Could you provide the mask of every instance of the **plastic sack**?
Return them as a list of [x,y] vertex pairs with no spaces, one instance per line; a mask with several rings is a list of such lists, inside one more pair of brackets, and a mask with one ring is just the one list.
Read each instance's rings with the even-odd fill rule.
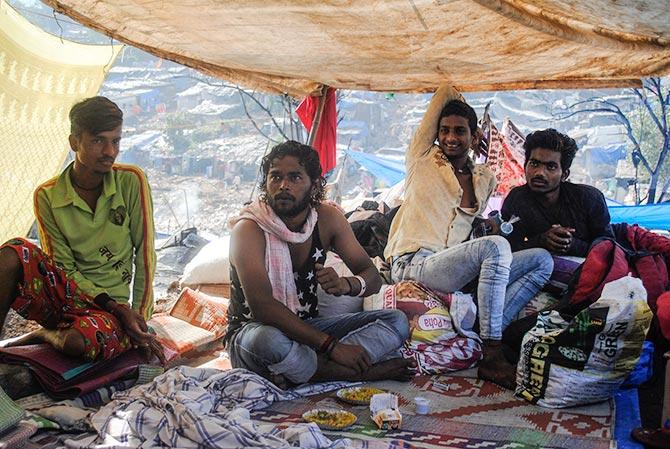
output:
[[404,357],[416,359],[420,373],[433,374],[470,368],[476,364],[481,357],[481,346],[477,334],[471,330],[476,312],[471,296],[458,292],[445,295],[434,292],[413,281],[404,281],[393,285],[384,286],[380,296],[381,303],[378,308],[402,310],[406,315],[410,326],[410,336],[402,351]]
[[229,254],[230,236],[226,236],[213,241],[204,246],[192,260],[185,266],[183,274],[180,280],[180,286],[196,285],[203,284],[230,284],[230,271]]
[[556,311],[544,312],[539,315],[535,326],[524,336],[521,348],[521,357],[517,367],[517,396],[542,406],[558,408],[599,402],[612,397],[638,362],[642,346],[652,318],[652,313],[646,302],[647,295],[640,279],[627,276],[606,284],[599,299],[576,315],[572,320],[567,321]]

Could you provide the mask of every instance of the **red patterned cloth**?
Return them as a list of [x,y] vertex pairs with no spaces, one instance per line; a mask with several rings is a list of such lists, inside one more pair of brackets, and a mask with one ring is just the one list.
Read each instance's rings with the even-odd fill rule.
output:
[[38,429],[37,426],[31,423],[20,423],[7,433],[0,436],[0,448],[7,449],[21,449],[26,447],[30,437],[36,433]]
[[[313,409],[338,407],[357,415],[358,421],[348,428],[338,432],[338,437],[364,441],[369,445],[355,447],[412,448],[438,448],[461,449],[484,448],[532,448],[572,449],[576,448],[607,449],[613,447],[614,413],[613,401],[605,401],[594,405],[557,410],[539,407],[514,396],[514,392],[492,383],[473,378],[442,374],[430,376],[417,376],[407,383],[391,380],[373,382],[373,386],[397,395],[403,421],[400,429],[384,431],[371,422],[369,407],[344,404],[336,399],[334,392],[318,394],[296,400],[275,402],[265,409],[252,412],[254,420],[264,424],[271,423],[281,424],[301,422],[303,413]],[[428,415],[417,415],[414,400],[418,395],[430,401]],[[628,391],[616,398],[623,404],[629,398]]]
[[524,154],[522,146],[525,139],[522,134],[511,121],[506,120],[501,133],[494,124],[489,123],[490,131],[490,135],[488,145],[488,156],[485,164],[493,171],[496,177],[497,183],[496,193],[504,197],[513,188],[525,182],[524,165]]
[[81,291],[74,280],[48,255],[35,245],[25,239],[17,238],[6,242],[1,248],[12,248],[20,259],[23,269],[23,279],[18,286],[18,295],[10,307],[26,319],[35,321],[47,329],[74,329],[84,337],[85,345],[84,359],[93,360],[107,360],[117,356],[130,348],[130,341],[116,317],[100,308],[94,303],[92,298]]

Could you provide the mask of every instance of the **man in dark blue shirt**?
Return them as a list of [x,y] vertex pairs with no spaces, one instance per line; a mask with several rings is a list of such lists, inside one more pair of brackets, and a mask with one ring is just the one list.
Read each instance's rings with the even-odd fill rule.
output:
[[577,150],[577,146],[574,139],[553,129],[546,129],[529,134],[524,144],[526,184],[515,188],[507,195],[502,207],[502,217],[508,221],[514,215],[521,219],[514,224],[514,230],[508,237],[513,251],[536,247],[544,248],[556,255],[585,256],[591,243],[596,239],[604,236],[613,237],[609,214],[603,194],[596,188],[586,185],[567,182],[571,165]]

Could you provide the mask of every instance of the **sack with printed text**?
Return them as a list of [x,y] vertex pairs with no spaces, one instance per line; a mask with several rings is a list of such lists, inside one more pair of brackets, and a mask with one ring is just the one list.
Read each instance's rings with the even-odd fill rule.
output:
[[384,286],[378,296],[380,303],[377,308],[402,310],[406,315],[410,326],[410,336],[401,350],[404,357],[416,359],[420,373],[431,374],[466,369],[475,365],[481,357],[481,346],[478,336],[472,329],[476,313],[476,309],[471,296],[458,292],[446,295],[431,291],[415,281],[404,281],[393,285]]
[[640,279],[627,276],[606,284],[599,299],[570,320],[566,319],[554,310],[539,313],[536,325],[524,336],[521,348],[521,357],[517,366],[517,382],[516,395],[541,406],[557,408],[600,402],[613,396],[639,360],[641,349],[652,319],[652,313],[646,301],[647,295]]

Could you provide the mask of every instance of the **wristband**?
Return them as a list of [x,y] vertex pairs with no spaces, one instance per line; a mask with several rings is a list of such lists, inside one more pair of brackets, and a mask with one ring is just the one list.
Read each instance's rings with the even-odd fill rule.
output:
[[329,358],[336,345],[337,345],[339,341],[337,338],[333,338],[325,352],[328,357]]
[[320,345],[319,350],[320,353],[328,353],[329,348],[335,339],[336,338],[329,334],[325,341]]
[[346,282],[348,284],[349,290],[347,294],[347,295],[351,296],[352,290],[353,292],[353,287],[351,282],[349,278],[347,277],[343,277],[343,278]]
[[362,276],[356,275],[353,277],[359,280],[361,287],[361,291],[360,289],[359,293],[355,296],[362,297],[365,295],[366,289],[366,283]]

